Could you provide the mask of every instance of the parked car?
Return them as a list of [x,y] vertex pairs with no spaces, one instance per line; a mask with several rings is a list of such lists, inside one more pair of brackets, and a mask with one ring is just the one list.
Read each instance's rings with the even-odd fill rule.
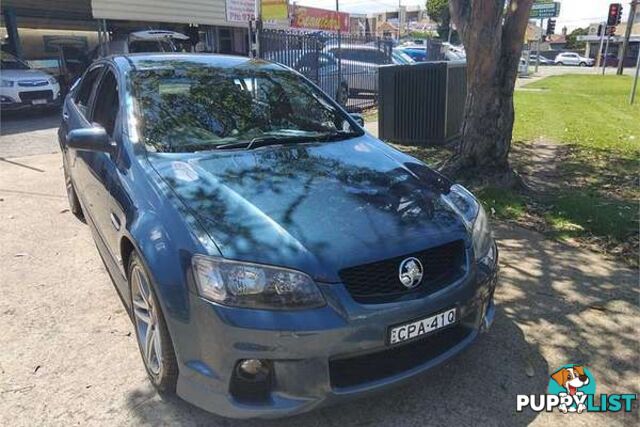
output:
[[402,62],[385,51],[385,49],[377,46],[353,44],[342,44],[339,46],[334,44],[330,44],[324,47],[323,51],[341,59],[342,73],[345,77],[348,83],[349,91],[350,95],[357,96],[363,93],[377,93],[378,89],[378,67],[383,65]]
[[338,84],[340,75],[337,60],[332,54],[324,52],[320,52],[300,50],[281,50],[279,51],[269,52],[265,54],[265,59],[287,65],[314,81],[323,91],[333,98],[341,105],[345,105],[347,101],[349,92],[349,86],[345,77],[341,75],[340,84]]
[[397,49],[413,59],[416,63],[417,62],[427,61],[427,52],[424,46],[420,47],[416,46],[414,47],[405,47],[395,48]]
[[589,66],[593,66],[595,61],[591,58],[584,57],[572,52],[563,52],[556,56],[554,61],[556,65],[566,65]]
[[539,64],[542,65],[555,65],[555,62],[552,60],[540,55],[531,54],[529,57],[530,59],[530,64],[535,64],[539,57]]
[[140,31],[132,32],[103,44],[97,46],[90,57],[94,60],[99,57],[104,53],[108,55],[134,53],[169,52],[174,52],[178,51],[176,44],[177,42],[189,40],[188,36],[174,31],[160,30],[146,30]]
[[55,77],[42,71],[36,70],[32,68],[25,62],[6,52],[0,52],[0,68],[1,72],[0,97],[0,105],[3,111],[59,106],[62,100],[60,90],[60,86]]
[[405,50],[400,48],[392,48],[392,63],[399,65],[403,65],[412,64],[416,62],[411,55],[407,54]]
[[601,60],[604,61],[605,67],[617,67],[619,59],[618,59],[617,55],[610,54],[606,54],[608,55],[602,57],[604,58]]
[[451,61],[466,61],[466,52],[463,46],[459,46],[444,42],[443,47],[446,60]]
[[483,207],[473,195],[418,160],[391,147],[364,131],[341,107],[302,76],[278,64],[232,56],[188,54],[151,54],[103,58],[93,63],[66,98],[59,138],[71,211],[89,225],[101,257],[132,320],[145,369],[153,385],[167,394],[176,391],[181,397],[205,409],[231,418],[288,416],[395,385],[439,365],[464,350],[493,322],[498,253]]

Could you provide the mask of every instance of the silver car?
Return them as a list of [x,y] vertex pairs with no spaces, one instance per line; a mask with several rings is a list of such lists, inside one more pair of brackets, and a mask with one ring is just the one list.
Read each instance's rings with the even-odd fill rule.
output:
[[340,58],[342,67],[342,75],[347,79],[350,95],[356,95],[363,93],[377,93],[378,89],[378,67],[389,64],[402,63],[393,55],[388,54],[383,48],[373,45],[349,44],[343,44],[341,45],[328,45],[324,48],[324,52],[330,53],[337,58]]
[[558,65],[565,65],[588,66],[593,66],[595,61],[591,58],[584,57],[572,52],[564,52],[557,55],[554,62]]
[[339,79],[339,71],[337,59],[332,54],[325,52],[319,52],[303,50],[280,50],[264,54],[265,59],[275,62],[281,63],[299,72],[312,80],[326,93],[337,101],[340,105],[345,105],[348,97],[350,87],[346,78]]

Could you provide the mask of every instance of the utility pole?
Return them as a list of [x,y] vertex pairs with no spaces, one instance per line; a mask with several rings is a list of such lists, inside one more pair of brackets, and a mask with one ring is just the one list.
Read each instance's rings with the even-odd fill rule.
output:
[[[617,75],[623,75],[623,64],[626,53],[627,50],[636,12],[636,8],[639,2],[638,0],[632,0],[630,6],[630,10],[628,18],[622,47],[619,53],[617,72]],[[639,54],[640,57],[640,51]]]
[[637,86],[640,68],[640,51],[638,54],[635,73],[634,81],[632,87],[632,89],[630,97],[630,104],[634,103]]
[[601,29],[600,39],[600,43],[598,52],[597,57],[597,63],[596,67],[594,67],[597,71],[598,67],[600,67],[602,59],[602,55],[604,42],[604,37],[606,32],[607,24],[606,22],[602,22],[600,27]]
[[541,18],[540,21],[540,34],[537,43],[536,61],[535,68],[535,73],[538,73],[538,71],[540,60],[540,50],[543,34],[543,18]]
[[[338,50],[339,54],[337,60],[338,58],[338,87],[340,92],[340,87],[342,80],[342,68],[341,59],[343,55],[341,44],[341,23],[339,9],[339,0],[336,0],[336,19],[338,26]],[[348,93],[347,96],[348,98]],[[345,103],[346,105],[346,100]]]
[[608,49],[611,36],[607,35],[607,39],[605,47],[604,56],[604,61],[602,61],[602,75],[605,75],[606,64],[607,60],[608,53]]

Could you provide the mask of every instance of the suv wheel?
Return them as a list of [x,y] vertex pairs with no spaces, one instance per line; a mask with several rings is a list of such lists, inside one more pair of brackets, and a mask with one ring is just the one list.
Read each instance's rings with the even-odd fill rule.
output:
[[170,393],[175,392],[178,370],[177,363],[172,343],[160,305],[153,289],[152,282],[143,265],[139,256],[134,252],[129,263],[128,272],[129,283],[131,292],[131,305],[137,341],[144,365],[151,382],[159,392]]
[[585,67],[587,64],[584,62],[580,62],[579,65],[581,67]]

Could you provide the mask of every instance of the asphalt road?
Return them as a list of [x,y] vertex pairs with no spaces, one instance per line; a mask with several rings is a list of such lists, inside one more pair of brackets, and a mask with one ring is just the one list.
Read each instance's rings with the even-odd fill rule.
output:
[[597,254],[545,240],[541,235],[504,224],[497,224],[496,231],[501,252],[501,279],[496,295],[498,309],[494,327],[463,354],[402,387],[367,398],[288,419],[272,421],[235,421],[214,416],[175,398],[160,398],[148,383],[136,345],[132,327],[98,255],[87,227],[78,221],[68,211],[55,133],[56,115],[9,120],[3,115],[0,145],[0,321],[0,425],[130,425],[295,426],[552,425],[638,425],[638,406],[632,414],[617,413],[569,415],[515,411],[516,394],[544,394],[551,373],[565,363],[586,363],[597,379],[598,393],[640,393],[640,321],[638,272],[606,260]]

